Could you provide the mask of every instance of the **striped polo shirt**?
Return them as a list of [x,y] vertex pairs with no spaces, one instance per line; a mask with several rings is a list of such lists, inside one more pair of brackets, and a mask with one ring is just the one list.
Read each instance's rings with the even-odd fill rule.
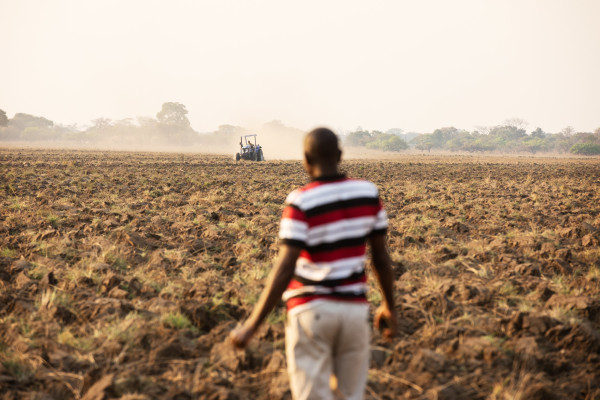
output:
[[369,181],[349,179],[342,175],[315,179],[309,184],[291,193],[286,200],[286,206],[282,216],[279,235],[281,243],[301,247],[302,250],[296,264],[294,276],[283,295],[283,300],[287,302],[288,311],[317,299],[366,302],[366,242],[369,235],[385,233],[388,225],[387,216],[380,199],[377,187]]

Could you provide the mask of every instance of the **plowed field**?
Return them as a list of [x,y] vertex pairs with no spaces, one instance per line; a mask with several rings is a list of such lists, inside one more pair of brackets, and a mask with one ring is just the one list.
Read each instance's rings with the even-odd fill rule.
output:
[[[273,314],[246,351],[234,351],[227,341],[228,332],[249,313],[257,299],[277,250],[278,223],[286,194],[307,181],[299,161],[236,162],[227,157],[190,154],[71,152],[0,149],[0,399],[95,399],[126,398],[289,399],[283,340],[284,307]],[[389,344],[373,329],[367,399],[553,399],[600,399],[600,161],[578,159],[422,157],[408,157],[382,161],[365,160],[343,161],[343,170],[353,177],[370,179],[378,185],[390,218],[388,242],[397,273],[395,287],[400,323],[399,335]],[[381,301],[378,290],[368,293],[373,308]]]

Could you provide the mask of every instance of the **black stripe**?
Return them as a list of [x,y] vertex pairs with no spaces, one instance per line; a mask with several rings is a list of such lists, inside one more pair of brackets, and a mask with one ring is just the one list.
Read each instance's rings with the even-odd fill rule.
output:
[[296,275],[294,275],[293,279],[302,284],[308,286],[322,286],[330,288],[353,282],[354,281],[358,281],[365,276],[365,271],[364,269],[360,272],[356,272],[345,278],[317,281],[312,280]]
[[296,298],[301,298],[315,296],[331,296],[336,297],[342,299],[353,299],[366,298],[366,292],[334,292],[330,293],[304,293],[293,296],[288,299],[288,300]]
[[343,239],[338,241],[325,243],[313,246],[307,246],[306,250],[311,254],[336,250],[343,248],[354,247],[364,245],[366,241],[366,236],[360,236],[362,237]]
[[306,247],[306,243],[304,241],[293,239],[289,239],[285,238],[287,239],[280,239],[280,244],[297,247],[303,249]]
[[327,176],[322,176],[311,179],[311,181],[327,182],[345,179],[346,178],[346,174],[341,173],[343,174],[338,174]]
[[379,197],[360,197],[355,199],[337,201],[314,207],[310,209],[304,211],[307,218],[313,217],[336,210],[368,205],[373,206],[379,206]]

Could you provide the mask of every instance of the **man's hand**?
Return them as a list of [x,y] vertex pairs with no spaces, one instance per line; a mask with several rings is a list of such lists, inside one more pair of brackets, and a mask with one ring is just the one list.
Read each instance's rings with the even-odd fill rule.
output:
[[230,334],[230,338],[233,345],[237,348],[241,349],[245,348],[256,331],[247,325],[249,324],[245,324],[233,330]]
[[265,287],[260,297],[251,314],[242,327],[235,329],[230,335],[231,340],[233,345],[239,348],[245,348],[249,341],[268,314],[273,310],[280,300],[282,295],[286,289],[292,278],[294,273],[296,260],[297,260],[301,251],[300,247],[285,245],[281,245],[279,253],[278,260],[275,267],[270,274]]
[[374,318],[374,325],[376,329],[381,331],[384,338],[388,340],[392,340],[395,336],[397,332],[397,320],[396,313],[389,310],[386,306],[382,305],[376,310]]
[[384,338],[390,340],[397,334],[397,318],[394,305],[394,289],[393,284],[395,279],[389,254],[386,245],[386,239],[384,235],[375,235],[370,237],[370,242],[372,249],[372,257],[375,274],[382,290],[383,298],[383,304],[375,311],[374,322],[375,328],[381,331]]

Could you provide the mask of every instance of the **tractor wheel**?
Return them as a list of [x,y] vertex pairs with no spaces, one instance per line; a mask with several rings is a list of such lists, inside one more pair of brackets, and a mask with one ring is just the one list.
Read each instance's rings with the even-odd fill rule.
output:
[[240,153],[236,153],[235,158],[236,161],[239,161],[241,157],[240,158]]
[[257,153],[258,153],[257,156],[257,160],[260,161],[264,161],[264,156],[262,150],[263,149],[259,149]]
[[252,161],[258,161],[258,151],[257,153],[256,151],[252,153]]

